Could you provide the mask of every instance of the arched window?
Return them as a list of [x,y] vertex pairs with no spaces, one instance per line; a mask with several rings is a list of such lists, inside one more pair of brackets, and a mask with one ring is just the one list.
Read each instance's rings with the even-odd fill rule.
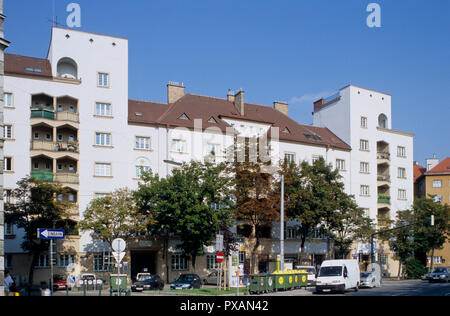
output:
[[379,123],[379,127],[382,128],[386,128],[384,129],[388,128],[388,119],[386,115],[385,114],[381,114],[379,117],[378,121]]
[[66,57],[59,60],[57,67],[57,76],[62,78],[71,79],[78,79],[78,68],[76,63],[73,59],[69,58]]

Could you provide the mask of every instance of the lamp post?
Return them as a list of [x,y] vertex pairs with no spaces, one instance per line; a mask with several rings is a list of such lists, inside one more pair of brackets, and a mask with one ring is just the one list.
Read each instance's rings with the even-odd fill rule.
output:
[[282,175],[281,178],[281,202],[280,213],[281,211],[280,218],[280,267],[281,271],[284,271],[284,225],[284,196],[284,175]]

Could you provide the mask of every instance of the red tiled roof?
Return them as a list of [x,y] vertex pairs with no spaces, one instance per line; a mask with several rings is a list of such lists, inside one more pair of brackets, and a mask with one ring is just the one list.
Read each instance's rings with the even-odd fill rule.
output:
[[420,178],[423,176],[427,169],[417,164],[414,164],[413,170],[414,174],[414,182],[415,182]]
[[448,157],[445,159],[432,169],[429,171],[424,174],[426,175],[432,175],[449,174],[450,176],[450,157]]
[[[226,132],[227,127],[231,127],[225,122],[226,118],[251,121],[269,124],[280,129],[280,139],[282,140],[310,144],[319,146],[336,148],[344,150],[351,150],[351,147],[340,139],[329,130],[325,128],[321,128],[299,124],[285,115],[271,107],[247,103],[245,105],[245,112],[242,116],[235,107],[233,103],[225,99],[188,94],[176,102],[170,105],[157,104],[149,102],[141,102],[141,108],[148,108],[147,111],[141,110],[143,116],[139,119],[138,123],[159,124],[181,127],[194,128],[194,119],[201,119],[203,128],[217,127]],[[129,114],[131,118],[139,107],[135,102],[130,102]],[[184,114],[188,115],[189,120],[180,119]],[[211,118],[215,119],[216,123],[210,123]],[[286,127],[290,132],[285,134]],[[137,122],[134,118],[129,122]]]
[[167,104],[163,104],[159,103],[149,102],[133,100],[129,100],[129,104],[128,108],[129,112],[129,116],[128,119],[130,123],[140,123],[147,124],[151,123],[152,124],[157,123],[159,117],[167,110],[168,106]]
[[[49,60],[31,57],[9,54],[5,54],[4,65],[5,63],[5,74],[15,74],[31,76],[48,77],[50,78],[53,77],[52,73],[52,69]],[[30,71],[32,69],[35,71]]]

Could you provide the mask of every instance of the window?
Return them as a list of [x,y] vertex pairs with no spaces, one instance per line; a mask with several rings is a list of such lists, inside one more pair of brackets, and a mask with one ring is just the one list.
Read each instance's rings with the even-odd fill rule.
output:
[[207,269],[210,270],[217,270],[219,269],[219,265],[216,260],[216,255],[207,255]]
[[5,225],[5,236],[14,236],[15,234],[15,229],[14,224],[6,222]]
[[51,170],[51,163],[52,162],[48,161],[46,163],[46,170]]
[[36,266],[36,268],[48,268],[50,267],[48,255],[44,254],[46,255],[39,255]]
[[12,201],[12,193],[13,191],[9,189],[5,189],[4,192],[4,202],[7,203],[12,203],[13,199]]
[[370,194],[370,187],[367,185],[361,185],[360,194],[362,196],[369,196]]
[[5,157],[4,160],[4,171],[11,171],[13,170],[12,165],[13,158],[9,157]]
[[12,139],[12,125],[4,125],[4,139]]
[[101,87],[109,87],[109,74],[105,73],[98,73],[98,86]]
[[46,136],[46,140],[49,141],[51,140],[51,135],[47,133]]
[[62,142],[64,139],[62,134],[59,134],[57,137],[58,141]]
[[363,209],[364,214],[366,217],[370,217],[370,209],[366,208]]
[[401,200],[406,200],[407,198],[406,194],[406,190],[400,189],[398,191],[398,199]]
[[297,237],[297,229],[293,227],[289,227],[288,229],[287,227],[286,234],[286,239],[296,239]]
[[186,152],[186,141],[180,140],[173,140],[172,143],[172,150],[173,152],[184,153]]
[[5,259],[4,264],[5,269],[11,269],[12,267],[12,255],[8,254],[5,254],[4,259]]
[[441,256],[435,256],[433,262],[435,264],[440,264],[444,263],[441,261],[443,261]]
[[380,254],[379,257],[379,263],[383,265],[386,265],[388,260],[388,256],[386,255]]
[[59,258],[59,267],[67,267],[71,264],[75,263],[75,256],[73,255],[60,255]]
[[295,154],[290,153],[286,153],[285,156],[285,162],[288,163],[295,163]]
[[40,138],[39,139],[39,134],[40,133],[36,132],[34,134],[34,140],[39,140]]
[[58,164],[57,166],[57,170],[60,171],[64,170],[63,169],[63,165],[62,164]]
[[109,133],[96,133],[96,145],[99,146],[108,147],[106,146],[111,146],[111,134]]
[[405,179],[406,179],[406,169],[404,168],[398,168],[398,178]]
[[150,138],[148,137],[138,137],[137,135],[136,140],[136,149],[145,150],[150,150]]
[[96,116],[108,117],[112,117],[111,104],[100,103],[96,103]]
[[386,115],[385,114],[381,114],[379,117],[378,123],[379,121],[379,127],[382,128],[387,129],[388,127],[388,119]]
[[7,107],[13,107],[13,98],[12,93],[5,93],[4,96],[4,106]]
[[368,128],[368,121],[367,117],[361,117],[361,128],[366,128],[364,129]]
[[239,262],[240,264],[244,264],[246,261],[246,252],[244,251],[240,251],[239,254]]
[[38,162],[34,162],[33,166],[34,170],[39,170],[39,163]]
[[319,160],[319,159],[323,157],[320,156],[313,156],[312,161],[313,164]]
[[397,149],[397,153],[398,157],[400,157],[405,158],[406,156],[406,148],[404,147],[399,146]]
[[111,164],[103,163],[96,163],[95,166],[95,176],[100,177],[110,177],[111,175]]
[[441,188],[442,186],[442,180],[434,180],[433,183],[433,188]]
[[172,257],[171,263],[171,267],[172,271],[187,271],[188,269],[188,262],[187,258],[183,255],[179,254],[173,254]]
[[211,155],[218,156],[221,152],[221,146],[218,144],[208,144],[207,147],[207,155]]
[[103,252],[105,253],[100,253],[94,254],[94,272],[111,272],[113,268],[114,264],[114,259],[111,253],[109,252]]
[[366,173],[366,174],[370,173],[369,164],[370,163],[365,162],[361,162],[360,165],[360,172],[362,173]]
[[363,151],[369,151],[369,141],[367,140],[360,140],[360,150]]
[[433,199],[435,203],[442,203],[442,199],[443,199],[442,195],[436,195]]
[[336,161],[336,169],[343,171],[346,170],[345,161],[346,160],[338,159]]
[[140,178],[142,177],[142,173],[144,172],[148,173],[150,171],[150,167],[148,166],[136,166],[136,178]]

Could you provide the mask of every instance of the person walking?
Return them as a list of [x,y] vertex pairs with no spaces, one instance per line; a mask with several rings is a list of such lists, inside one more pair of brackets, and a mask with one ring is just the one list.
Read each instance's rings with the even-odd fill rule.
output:
[[11,276],[9,271],[5,271],[4,278],[4,292],[5,296],[9,296],[11,287],[14,283],[14,281],[12,277]]

